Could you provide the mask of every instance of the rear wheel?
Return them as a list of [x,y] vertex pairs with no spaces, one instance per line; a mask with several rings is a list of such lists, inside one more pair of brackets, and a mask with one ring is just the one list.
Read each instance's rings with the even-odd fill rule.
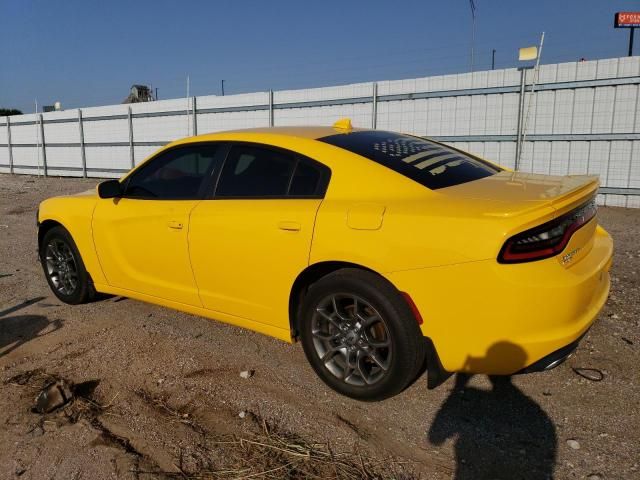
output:
[[66,229],[60,226],[56,226],[47,231],[42,240],[39,253],[41,262],[48,283],[55,296],[67,304],[79,304],[91,300],[95,295],[95,291],[78,250],[71,236]]
[[408,306],[398,291],[385,279],[371,272],[354,269],[345,269],[333,273],[316,282],[305,297],[301,311],[301,339],[306,356],[316,372],[325,383],[340,393],[353,398],[370,401],[384,399],[399,393],[411,383],[419,373],[424,360],[423,336]]

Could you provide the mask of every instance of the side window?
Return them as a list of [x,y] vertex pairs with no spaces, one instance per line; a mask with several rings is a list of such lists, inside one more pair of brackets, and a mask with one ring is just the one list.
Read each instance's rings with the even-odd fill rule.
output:
[[199,198],[201,187],[211,176],[214,169],[218,167],[222,159],[218,154],[221,150],[220,146],[215,144],[204,144],[176,148],[160,154],[131,176],[127,183],[124,197],[130,198],[151,199],[195,199]]
[[322,195],[328,176],[327,167],[301,160],[297,164],[290,187],[288,192],[290,196],[315,196]]
[[221,173],[216,192],[216,196],[221,197],[283,197],[287,195],[292,174],[297,160],[295,156],[275,150],[252,146],[238,145],[231,148]]

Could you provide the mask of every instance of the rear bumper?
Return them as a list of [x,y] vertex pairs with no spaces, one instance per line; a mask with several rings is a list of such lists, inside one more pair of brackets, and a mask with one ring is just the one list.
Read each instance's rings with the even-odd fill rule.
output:
[[569,344],[555,351],[517,372],[517,374],[523,374],[547,371],[557,367],[566,361],[574,353],[582,339],[586,334],[583,335]]
[[422,333],[432,342],[442,369],[447,372],[462,372],[504,375],[544,369],[568,356],[596,319],[608,296],[610,285],[609,271],[613,250],[612,240],[605,230],[598,227],[588,248],[577,262],[568,268],[557,258],[515,265],[501,265],[493,260],[391,273],[386,276],[399,290],[409,293],[423,317]]

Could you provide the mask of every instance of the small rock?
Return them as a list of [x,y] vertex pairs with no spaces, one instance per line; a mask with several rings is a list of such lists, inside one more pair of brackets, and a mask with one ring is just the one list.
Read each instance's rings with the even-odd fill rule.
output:
[[159,378],[157,381],[158,384],[162,384],[165,380],[163,378]]
[[580,449],[580,445],[579,442],[573,439],[569,439],[566,443],[572,449],[576,450]]
[[587,476],[587,480],[602,480],[603,478],[601,475],[597,474],[591,474]]
[[246,417],[247,413],[246,411],[240,411],[238,415],[241,419],[244,419]]
[[610,317],[610,318],[615,320],[620,318],[617,314],[613,313],[615,314],[611,314]]
[[545,390],[544,392],[543,390],[543,395],[546,396],[550,396],[552,395],[551,391],[547,390]]
[[240,377],[244,379],[248,379],[252,377],[254,373],[254,370],[248,370],[240,372]]

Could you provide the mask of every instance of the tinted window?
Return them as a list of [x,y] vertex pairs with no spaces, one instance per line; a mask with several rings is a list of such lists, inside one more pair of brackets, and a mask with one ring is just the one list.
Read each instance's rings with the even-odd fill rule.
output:
[[216,191],[216,196],[237,197],[279,197],[287,195],[292,174],[297,161],[295,156],[274,150],[257,147],[240,145],[232,147],[223,167]]
[[437,189],[455,185],[486,177],[497,173],[500,169],[488,163],[476,158],[427,140],[415,137],[382,131],[358,131],[346,134],[338,134],[318,139],[324,142],[347,150],[370,159],[391,169],[431,189]]
[[134,198],[157,199],[194,199],[201,198],[200,190],[204,182],[211,177],[211,173],[221,161],[220,155],[216,155],[219,150],[219,146],[214,144],[196,145],[198,146],[179,147],[160,154],[139,170],[133,174],[127,182],[125,197]]
[[325,173],[324,168],[319,165],[306,161],[300,160],[297,164],[289,190],[289,195],[294,196],[313,196],[322,195],[322,189],[324,185]]

